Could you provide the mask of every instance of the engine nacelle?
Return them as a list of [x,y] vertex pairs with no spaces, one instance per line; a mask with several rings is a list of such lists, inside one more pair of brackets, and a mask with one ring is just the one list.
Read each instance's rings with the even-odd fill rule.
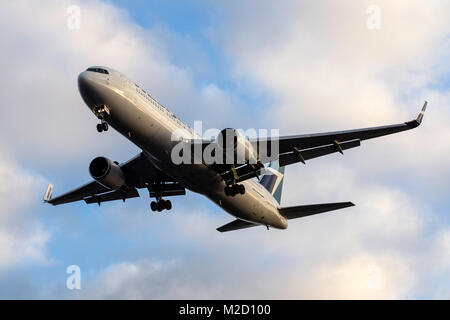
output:
[[89,171],[92,178],[102,185],[108,188],[115,190],[119,189],[125,185],[125,176],[119,165],[104,157],[98,157],[91,161],[89,167]]
[[258,159],[256,150],[255,150],[250,142],[242,133],[235,129],[227,128],[222,130],[219,134],[216,139],[216,143],[223,152],[224,158],[224,163],[229,164],[242,164],[247,163],[256,164]]

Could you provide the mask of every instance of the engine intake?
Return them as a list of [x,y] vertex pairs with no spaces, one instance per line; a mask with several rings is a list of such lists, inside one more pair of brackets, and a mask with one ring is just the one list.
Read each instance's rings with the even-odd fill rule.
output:
[[124,186],[126,181],[125,176],[119,165],[104,157],[98,157],[91,161],[89,167],[89,171],[92,178],[102,185],[113,190],[117,190]]
[[242,164],[247,163],[256,164],[258,159],[257,154],[249,140],[240,132],[238,130],[230,128],[226,128],[221,131],[217,137],[216,142],[219,147],[223,152],[224,159],[224,163],[229,164]]

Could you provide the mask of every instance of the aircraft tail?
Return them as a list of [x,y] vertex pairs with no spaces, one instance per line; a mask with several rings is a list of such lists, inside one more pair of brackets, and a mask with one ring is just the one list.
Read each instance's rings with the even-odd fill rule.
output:
[[282,188],[284,179],[284,173],[285,167],[280,167],[278,160],[270,163],[266,170],[266,174],[262,178],[260,182],[268,191],[272,194],[279,204],[281,203]]
[[[293,219],[300,218],[313,215],[322,213],[341,209],[353,206],[355,205],[351,202],[341,202],[337,203],[327,203],[308,205],[304,205],[288,207],[279,208],[279,213],[288,220]],[[259,224],[249,222],[239,219],[237,219],[220,227],[217,230],[221,232],[226,232],[235,230],[248,228],[258,226]]]

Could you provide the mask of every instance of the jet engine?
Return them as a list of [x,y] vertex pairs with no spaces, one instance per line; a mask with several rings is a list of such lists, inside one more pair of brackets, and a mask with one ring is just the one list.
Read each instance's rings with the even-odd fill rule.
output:
[[216,138],[216,142],[220,149],[223,150],[224,160],[224,164],[242,164],[247,163],[256,164],[258,159],[257,158],[257,153],[250,142],[242,133],[235,129],[231,128],[227,128],[222,130]]
[[89,167],[89,171],[92,178],[102,185],[108,188],[115,190],[119,189],[125,185],[125,176],[123,172],[118,164],[104,157],[98,157],[91,161]]

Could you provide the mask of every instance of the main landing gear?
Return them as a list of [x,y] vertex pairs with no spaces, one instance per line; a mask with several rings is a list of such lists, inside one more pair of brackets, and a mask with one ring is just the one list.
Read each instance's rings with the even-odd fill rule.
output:
[[155,211],[160,212],[164,210],[171,210],[172,208],[172,204],[170,200],[165,200],[162,198],[164,195],[163,185],[159,182],[155,182],[147,185],[147,186],[150,198],[155,197],[156,201],[152,201],[150,204],[151,211]]
[[226,196],[234,196],[238,194],[242,194],[241,195],[245,194],[245,189],[244,185],[240,184],[232,184],[234,185],[229,185],[225,186],[224,191]]
[[98,124],[97,125],[97,131],[100,133],[104,131],[108,131],[108,129],[109,127],[107,122],[103,120],[102,121],[102,122]]
[[167,210],[171,210],[172,206],[171,201],[169,200],[165,200],[161,199],[157,201],[152,201],[150,205],[152,211],[156,211],[160,212],[165,209]]

